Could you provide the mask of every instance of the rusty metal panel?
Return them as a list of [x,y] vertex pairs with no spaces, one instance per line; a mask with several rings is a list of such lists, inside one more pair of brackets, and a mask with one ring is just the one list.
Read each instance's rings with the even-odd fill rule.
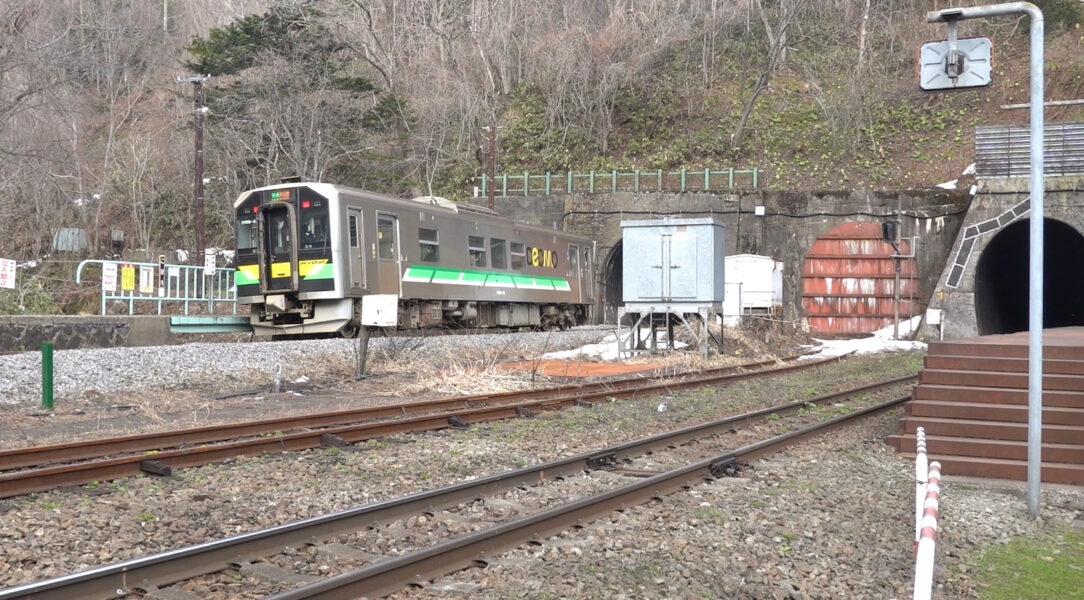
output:
[[[894,249],[882,239],[880,223],[870,222],[852,222],[840,225],[816,240],[803,261],[802,272],[802,303],[811,331],[816,334],[849,335],[868,333],[891,325],[897,312]],[[919,287],[917,264],[913,259],[902,259],[900,263],[899,300],[898,310],[901,320],[917,314],[919,309],[915,300]],[[902,254],[911,253],[906,241],[900,248]]]
[[[824,277],[841,277],[845,276],[858,277],[895,277],[895,267],[893,261],[882,258],[851,258],[847,259],[835,258],[818,258],[807,256],[803,266],[803,276],[808,275]],[[913,261],[901,261],[901,278],[910,278],[917,276],[916,265]]]

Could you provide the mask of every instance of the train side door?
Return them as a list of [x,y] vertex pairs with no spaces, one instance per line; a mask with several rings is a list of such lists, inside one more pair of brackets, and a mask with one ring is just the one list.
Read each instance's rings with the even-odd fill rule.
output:
[[348,260],[350,267],[350,288],[356,290],[367,287],[365,276],[363,226],[362,209],[348,206],[347,226],[348,230]]
[[579,246],[570,244],[568,248],[569,272],[570,283],[573,285],[573,302],[582,302],[584,291],[583,284],[581,277]]
[[267,293],[294,291],[298,289],[299,277],[297,261],[298,242],[296,232],[296,221],[293,205],[283,202],[276,202],[262,205],[257,213],[260,226],[260,235],[258,240],[261,293]]
[[377,238],[376,245],[377,253],[379,293],[384,294],[392,293],[401,294],[401,278],[398,218],[394,215],[383,213],[377,213]]
[[582,294],[582,300],[589,303],[595,299],[594,281],[593,254],[593,244],[590,246],[586,246],[582,249],[581,278],[580,278]]

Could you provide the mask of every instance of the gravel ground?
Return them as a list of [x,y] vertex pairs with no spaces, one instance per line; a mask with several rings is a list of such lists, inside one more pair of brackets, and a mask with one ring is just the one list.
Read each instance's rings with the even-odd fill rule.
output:
[[[803,598],[909,598],[913,545],[912,463],[899,458],[881,441],[897,429],[893,415],[758,461],[742,477],[701,485],[664,502],[632,509],[529,547],[492,558],[487,569],[471,569],[437,581],[425,590],[405,592],[402,597],[802,599]],[[765,381],[746,381],[721,389],[548,413],[466,429],[359,443],[357,452],[327,449],[239,460],[180,471],[171,478],[138,477],[0,501],[0,587],[32,581],[445,485],[479,475],[568,455],[762,405],[809,397],[871,379],[917,371],[921,358],[910,354],[871,355]],[[79,358],[57,366],[65,371],[77,365],[89,374],[82,380],[68,372],[62,395],[68,402],[93,405],[145,387],[119,364],[156,372],[174,387],[266,384],[266,373],[237,378],[238,370],[252,370],[249,349],[266,362],[282,360],[286,377],[343,377],[342,366],[332,367],[332,358],[300,368],[323,344],[339,344],[347,372],[352,368],[348,342],[184,346],[145,350],[163,358],[164,363],[136,357],[124,350],[80,351]],[[1084,489],[1043,486],[1043,520],[1028,520],[1021,484],[944,478],[935,598],[978,598],[976,576],[967,563],[989,545],[1059,526],[1082,526]],[[476,335],[469,342],[432,338],[422,346],[393,351],[399,364],[428,365],[428,371],[366,381],[365,385],[401,387],[434,376],[432,364],[416,360],[416,353],[431,352],[449,370],[463,369],[469,356],[523,355],[525,341],[494,335],[501,350],[462,348],[486,343]],[[11,394],[19,403],[5,410],[10,416],[25,416],[25,403],[37,401],[26,380],[3,382],[0,394]],[[28,440],[40,439],[38,429],[56,432],[56,422],[28,418],[19,427]],[[196,373],[221,368],[208,384],[175,374],[181,363]],[[207,402],[203,390],[185,401],[174,400],[177,415],[200,408],[187,402]],[[559,345],[553,337],[533,342],[536,351]],[[90,395],[81,386],[92,380],[101,397]],[[316,392],[299,397],[310,409]],[[568,332],[597,339],[604,332]],[[32,360],[24,356],[0,357],[0,361]],[[155,425],[145,413],[142,427]]]
[[[271,385],[278,368],[281,380],[292,380],[303,376],[312,379],[337,379],[353,374],[357,358],[357,344],[354,340],[325,339],[283,342],[259,342],[226,344],[202,343],[147,347],[65,350],[54,352],[54,387],[57,403],[81,397],[92,391],[99,394],[147,389],[170,389],[200,387],[225,391]],[[573,348],[600,340],[614,328],[585,327],[563,332],[471,335],[455,336],[373,338],[370,342],[370,354],[374,367],[401,359],[416,364],[454,363],[457,357],[474,365],[479,360],[508,360],[518,355],[530,357],[556,349]],[[35,405],[41,401],[41,356],[36,351],[0,356],[0,405]]]

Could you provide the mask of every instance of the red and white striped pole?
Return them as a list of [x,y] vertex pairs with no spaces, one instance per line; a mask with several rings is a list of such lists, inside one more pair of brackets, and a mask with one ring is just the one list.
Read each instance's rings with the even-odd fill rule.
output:
[[914,587],[914,600],[929,600],[931,596],[935,551],[935,542],[939,505],[940,463],[935,461],[930,464],[926,496],[921,524],[920,537],[917,548]]
[[925,432],[923,427],[918,427],[916,431],[915,489],[915,536],[914,541],[916,554],[920,537],[924,502],[926,495],[926,488],[928,472],[928,460],[926,446]]

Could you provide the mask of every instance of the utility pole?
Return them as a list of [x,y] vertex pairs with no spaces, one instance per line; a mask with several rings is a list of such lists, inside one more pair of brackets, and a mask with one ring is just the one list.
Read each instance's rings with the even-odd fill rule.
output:
[[177,78],[178,83],[193,83],[194,105],[195,155],[194,160],[194,217],[196,233],[196,256],[202,255],[206,248],[204,226],[204,194],[203,171],[203,116],[207,109],[204,103],[203,83],[212,76],[206,75],[186,78]]
[[487,133],[487,139],[488,143],[487,150],[487,168],[486,166],[488,184],[486,187],[488,199],[488,208],[494,211],[495,201],[494,203],[495,195],[495,166],[496,144],[496,126],[486,126],[481,129]]
[[488,198],[488,209],[495,210],[495,173],[497,146],[496,144],[498,130],[505,128],[502,126],[497,126],[494,121],[494,125],[480,128],[487,133],[488,148],[487,149],[487,174],[488,184],[486,187]]

